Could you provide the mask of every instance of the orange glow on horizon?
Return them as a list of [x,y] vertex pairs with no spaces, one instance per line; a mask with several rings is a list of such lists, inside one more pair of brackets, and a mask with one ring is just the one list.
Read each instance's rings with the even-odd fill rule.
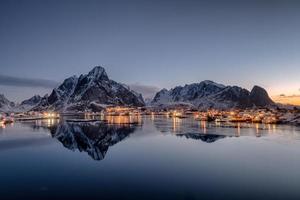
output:
[[284,104],[296,105],[300,106],[300,95],[295,95],[291,96],[273,96],[271,97],[274,102]]

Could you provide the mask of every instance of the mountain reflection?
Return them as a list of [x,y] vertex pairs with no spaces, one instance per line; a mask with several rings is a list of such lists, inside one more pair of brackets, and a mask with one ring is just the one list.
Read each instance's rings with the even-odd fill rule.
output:
[[178,134],[175,136],[184,137],[188,139],[200,140],[207,143],[212,143],[218,140],[218,139],[222,139],[226,137],[227,136],[222,135],[208,134],[191,133],[186,133],[182,134]]
[[100,118],[96,116],[88,116],[83,118],[79,116],[78,118],[72,116],[55,120],[39,120],[22,122],[23,125],[30,126],[33,130],[46,129],[48,133],[50,129],[51,136],[61,142],[63,146],[73,151],[85,152],[91,157],[96,160],[102,160],[105,156],[109,148],[115,144],[125,139],[139,128],[139,136],[142,136],[147,133],[153,133],[153,126],[160,134],[167,135],[171,134],[177,137],[202,141],[206,143],[213,143],[224,138],[248,136],[258,137],[275,134],[279,131],[275,125],[229,123],[220,123],[200,121],[196,120],[192,117],[186,118],[177,118],[162,116],[105,116]]
[[77,149],[81,152],[86,152],[95,160],[102,160],[105,156],[110,146],[112,146],[117,143],[123,140],[135,131],[137,125],[127,124],[119,125],[121,124],[115,125],[109,124],[102,122],[65,122],[49,127],[52,136],[62,143],[64,147],[74,151]]
[[212,133],[209,132],[210,124],[207,123],[202,121],[196,121],[190,118],[186,119],[159,117],[155,117],[157,118],[152,118],[153,123],[156,129],[160,132],[164,134],[168,134],[169,133],[173,134],[178,137],[182,137],[188,139],[200,140],[207,143],[212,143],[220,139],[226,138],[228,136],[221,134],[216,134],[216,132]]
[[207,143],[212,143],[220,139],[223,139],[227,137],[231,137],[252,136],[259,137],[275,133],[276,129],[276,125],[253,124],[249,123],[223,123],[200,121],[196,120],[191,117],[180,119],[182,118],[160,116],[156,116],[151,118],[151,120],[156,129],[163,134],[168,134],[170,133],[176,136],[185,138],[190,139],[200,140]]

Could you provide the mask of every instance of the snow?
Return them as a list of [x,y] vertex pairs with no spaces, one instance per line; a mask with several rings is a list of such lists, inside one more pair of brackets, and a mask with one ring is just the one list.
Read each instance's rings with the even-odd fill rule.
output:
[[3,94],[0,94],[0,112],[10,112],[14,106],[14,103],[9,101]]

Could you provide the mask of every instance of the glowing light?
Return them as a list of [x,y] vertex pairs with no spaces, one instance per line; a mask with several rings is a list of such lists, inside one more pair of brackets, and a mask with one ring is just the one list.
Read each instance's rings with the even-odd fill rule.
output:
[[151,120],[154,121],[154,116],[155,118],[154,112],[151,112]]
[[206,129],[207,124],[206,126],[206,121],[200,121],[200,125],[202,129],[204,134],[206,134],[207,130]]
[[259,131],[259,124],[256,123],[255,125],[256,129],[256,133],[260,132]]
[[237,126],[237,133],[236,137],[239,137],[241,132],[240,128],[241,130],[240,125],[240,123],[238,123]]
[[57,114],[53,112],[45,112],[44,115],[45,118],[55,118],[59,117],[59,114]]
[[108,124],[114,125],[113,124],[121,125],[125,126],[123,125],[128,125],[128,126],[133,123],[141,124],[139,123],[141,123],[141,119],[138,115],[136,116],[119,116],[121,115],[115,116],[114,116],[109,115],[105,116],[105,118]]
[[1,128],[5,128],[5,126],[4,121],[0,121],[0,126]]

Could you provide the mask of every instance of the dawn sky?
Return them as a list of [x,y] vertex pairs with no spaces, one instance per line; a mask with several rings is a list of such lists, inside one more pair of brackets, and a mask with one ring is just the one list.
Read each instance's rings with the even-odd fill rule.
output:
[[228,85],[237,85],[250,89],[256,84],[265,87],[271,95],[300,95],[300,4],[296,1],[181,1],[172,0],[166,1],[161,0],[117,1],[112,0],[102,1],[65,1],[61,0],[45,1],[29,1],[0,0],[0,92],[6,95],[9,99],[18,101],[36,94],[44,94],[50,91],[56,83],[72,75],[77,75],[88,72],[93,66],[98,65],[104,66],[111,79],[150,91],[159,88],[169,88],[187,83],[199,82],[203,80],[211,80]]

